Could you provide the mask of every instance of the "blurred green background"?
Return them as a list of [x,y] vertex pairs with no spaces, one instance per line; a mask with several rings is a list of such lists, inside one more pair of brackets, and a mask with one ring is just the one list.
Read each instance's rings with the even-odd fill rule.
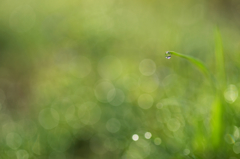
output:
[[[240,70],[240,2],[236,0],[181,0],[131,0],[50,0],[0,0],[0,159],[160,159],[240,159],[240,101],[238,97]],[[165,58],[165,51],[173,50],[199,59],[204,62],[214,78],[213,84],[192,64],[188,61],[174,56],[169,60]]]

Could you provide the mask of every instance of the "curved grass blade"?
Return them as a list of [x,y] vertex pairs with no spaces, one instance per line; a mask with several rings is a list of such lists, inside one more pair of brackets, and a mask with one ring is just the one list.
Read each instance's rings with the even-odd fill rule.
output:
[[[218,95],[215,96],[217,96],[212,105],[211,121],[211,126],[212,134],[211,139],[212,137],[212,145],[214,148],[218,147],[218,146],[220,142],[221,130],[222,128],[220,123],[221,121],[221,115],[222,111],[221,106],[221,102],[218,97]],[[216,88],[215,82],[214,81],[206,66],[201,61],[190,56],[184,55],[173,51],[169,51],[165,54],[170,54],[181,57],[186,59],[198,68],[210,81],[213,88]],[[205,138],[202,133],[198,133],[200,134],[196,135],[195,142],[197,142],[200,140],[204,140]],[[197,147],[198,151],[202,151],[203,150],[201,147]],[[215,92],[215,93],[219,94],[216,92]],[[209,144],[208,146],[210,146]]]
[[181,57],[188,60],[189,61],[197,67],[207,78],[211,79],[210,74],[208,70],[204,64],[199,60],[193,57],[182,54],[172,51],[169,51],[167,52],[173,55]]

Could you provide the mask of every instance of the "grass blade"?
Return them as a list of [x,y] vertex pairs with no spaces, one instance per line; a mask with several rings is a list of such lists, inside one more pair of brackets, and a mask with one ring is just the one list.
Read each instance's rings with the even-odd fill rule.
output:
[[216,98],[212,105],[211,122],[212,137],[211,135],[213,145],[215,149],[221,145],[221,139],[223,138],[224,128],[225,126],[223,120],[224,111],[222,110],[224,109],[222,100],[222,90],[224,89],[226,80],[225,74],[224,63],[224,59],[223,48],[222,44],[221,35],[219,30],[217,27],[215,34],[215,51],[216,65],[216,69],[217,73],[216,74],[216,78],[218,81],[217,85],[218,87],[217,91]]
[[208,78],[210,78],[210,74],[208,70],[204,64],[199,60],[193,57],[182,54],[172,51],[168,51],[168,53],[172,53],[170,54],[181,57],[188,60],[190,62],[194,65]]
[[222,137],[223,134],[222,133],[223,128],[222,115],[223,111],[222,113],[222,105],[221,100],[219,96],[220,95],[217,95],[212,105],[211,120],[211,134],[212,144],[214,148],[218,148],[221,144],[220,144]]

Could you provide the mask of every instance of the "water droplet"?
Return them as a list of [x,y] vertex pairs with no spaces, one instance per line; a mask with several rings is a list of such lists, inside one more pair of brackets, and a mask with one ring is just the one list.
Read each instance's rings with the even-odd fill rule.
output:
[[168,60],[169,59],[171,58],[171,54],[168,50],[165,54],[165,56]]

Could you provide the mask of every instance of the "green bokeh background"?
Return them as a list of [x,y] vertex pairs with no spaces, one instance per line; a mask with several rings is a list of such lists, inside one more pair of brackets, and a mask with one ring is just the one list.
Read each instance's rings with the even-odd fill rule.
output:
[[[194,0],[134,0],[130,1],[124,0],[40,0],[0,0],[0,159],[160,159],[240,159],[240,101],[238,97],[238,91],[240,87],[240,29],[240,3],[236,0]],[[206,66],[213,77],[213,84],[201,72],[201,71],[187,60],[174,56],[169,60],[165,58],[165,52],[171,50],[200,59]]]

